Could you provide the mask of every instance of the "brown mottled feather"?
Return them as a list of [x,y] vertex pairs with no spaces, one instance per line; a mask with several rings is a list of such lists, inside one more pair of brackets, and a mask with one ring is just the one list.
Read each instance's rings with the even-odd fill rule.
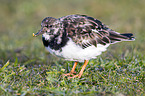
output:
[[67,34],[75,43],[79,45],[83,48],[89,47],[89,46],[93,45],[97,47],[97,44],[100,44],[105,45],[109,43],[115,43],[119,41],[126,40],[133,40],[132,34],[130,32],[129,35],[123,34],[121,34],[112,30],[113,29],[109,29],[106,25],[102,24],[99,20],[95,19],[94,18],[83,15],[70,15],[66,17],[59,18],[63,23],[63,27],[66,28],[65,30]]

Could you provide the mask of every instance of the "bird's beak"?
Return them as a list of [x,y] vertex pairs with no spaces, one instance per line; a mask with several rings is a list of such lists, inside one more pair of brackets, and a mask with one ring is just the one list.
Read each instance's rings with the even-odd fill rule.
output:
[[35,37],[44,33],[43,28],[40,29],[42,30],[40,30],[36,33],[37,34],[33,33],[33,37]]

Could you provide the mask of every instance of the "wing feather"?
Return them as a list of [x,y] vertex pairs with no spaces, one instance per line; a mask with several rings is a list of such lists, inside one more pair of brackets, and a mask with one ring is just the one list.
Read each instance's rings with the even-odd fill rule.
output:
[[63,23],[67,26],[63,26],[66,28],[66,33],[68,33],[68,37],[72,38],[72,39],[75,43],[79,45],[83,48],[86,48],[92,45],[96,46],[97,48],[97,44],[100,44],[105,45],[109,43],[112,44],[110,43],[115,43],[119,41],[130,40],[132,40],[132,34],[121,34],[112,30],[113,29],[109,29],[106,25],[103,24],[98,20],[91,17],[89,17],[85,15],[71,15],[67,17],[63,20]]

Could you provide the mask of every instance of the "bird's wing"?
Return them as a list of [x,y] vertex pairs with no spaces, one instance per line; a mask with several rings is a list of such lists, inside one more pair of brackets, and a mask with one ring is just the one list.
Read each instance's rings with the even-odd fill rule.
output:
[[70,37],[75,43],[79,45],[83,48],[86,48],[92,45],[96,46],[97,48],[97,44],[100,44],[105,45],[109,43],[114,43],[118,42],[122,40],[128,39],[130,38],[126,36],[114,31],[110,29],[105,25],[103,24],[98,20],[91,17],[89,17],[85,15],[71,15],[63,19],[63,24],[64,30],[67,34],[69,38]]

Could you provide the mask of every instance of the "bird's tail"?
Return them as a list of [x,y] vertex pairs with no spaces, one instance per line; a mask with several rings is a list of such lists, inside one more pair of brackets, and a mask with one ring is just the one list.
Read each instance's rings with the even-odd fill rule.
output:
[[110,37],[111,43],[116,43],[122,41],[131,41],[135,40],[135,36],[134,38],[132,33],[125,33],[121,34],[117,32],[110,32],[109,39]]
[[130,41],[131,39],[131,41],[136,39],[135,38],[135,36],[134,38],[132,33],[122,33],[124,34],[119,34],[124,36],[128,38],[126,39]]

